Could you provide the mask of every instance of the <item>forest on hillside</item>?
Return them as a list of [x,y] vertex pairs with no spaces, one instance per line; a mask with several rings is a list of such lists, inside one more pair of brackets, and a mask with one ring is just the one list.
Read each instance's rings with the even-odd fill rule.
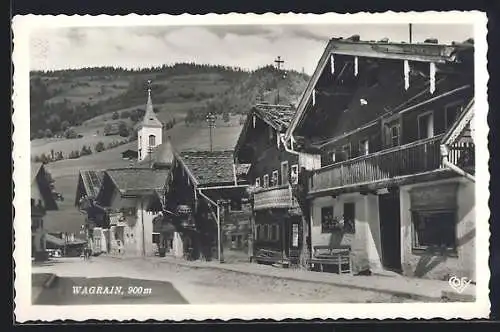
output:
[[128,69],[117,67],[102,67],[52,71],[34,71],[30,73],[30,105],[31,139],[61,134],[73,127],[81,125],[85,121],[106,113],[112,114],[127,108],[133,122],[137,121],[136,117],[145,107],[145,90],[150,79],[154,105],[173,103],[186,106],[186,122],[202,120],[209,111],[223,116],[227,113],[240,114],[246,113],[251,106],[259,101],[277,102],[277,87],[279,87],[280,103],[285,104],[296,103],[309,79],[307,75],[292,71],[278,71],[271,65],[252,71],[246,71],[233,67],[182,63],[169,66],[162,66],[143,69]]

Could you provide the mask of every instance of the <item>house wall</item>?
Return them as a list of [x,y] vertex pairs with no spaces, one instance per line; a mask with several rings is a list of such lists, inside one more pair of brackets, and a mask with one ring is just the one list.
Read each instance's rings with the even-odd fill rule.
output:
[[413,238],[412,225],[410,191],[413,188],[424,186],[429,186],[428,182],[416,185],[404,186],[400,189],[401,211],[401,230],[402,246],[401,250],[403,271],[405,275],[436,279],[447,280],[451,274],[460,277],[467,277],[475,281],[475,185],[463,177],[431,183],[434,185],[443,185],[451,183],[458,183],[456,201],[457,211],[457,225],[456,229],[457,243],[457,255],[436,254],[417,252],[412,249]]
[[[34,232],[32,230],[32,242],[33,250],[37,252],[41,251],[45,251],[46,247],[45,237],[45,233],[43,225],[43,217],[36,217],[32,216],[32,224],[37,224],[39,225]],[[35,204],[38,204],[39,199],[44,207],[45,203],[39,187],[36,180],[31,183],[31,199],[35,199]]]
[[[381,268],[381,253],[380,228],[378,210],[378,197],[375,195],[362,195],[358,193],[352,193],[338,196],[334,198],[327,196],[315,198],[311,203],[311,244],[313,251],[315,246],[322,246],[327,245],[334,248],[335,247],[347,245],[351,247],[353,264],[353,271],[358,271],[368,268],[373,270]],[[334,216],[339,217],[343,216],[344,212],[344,203],[355,203],[355,230],[354,234],[346,233],[339,231],[333,231],[326,233],[322,233],[321,226],[321,208],[326,207],[333,206]]]
[[[135,207],[136,211],[135,218],[130,216],[126,217],[127,225],[123,227],[111,227],[111,237],[110,241],[113,254],[132,256],[143,256],[143,240],[145,244],[145,250],[146,256],[154,255],[152,240],[153,226],[153,219],[157,215],[146,210],[150,199],[146,197],[136,197],[132,198],[126,197],[122,197],[116,188],[112,194],[111,203],[111,207],[115,209]],[[123,241],[122,246],[119,246],[116,239],[117,232],[121,232],[120,228],[123,229]],[[144,238],[143,235],[143,223],[144,225]]]
[[271,183],[272,174],[276,169],[278,172],[278,177],[280,185],[281,183],[281,163],[288,160],[288,168],[290,172],[291,166],[299,163],[299,159],[297,155],[291,154],[287,152],[283,149],[279,149],[276,144],[273,146],[271,146],[264,150],[260,151],[260,155],[256,161],[252,166],[248,175],[249,182],[255,185],[255,179],[260,176],[261,187],[263,183],[263,176],[268,173],[269,179],[269,183]]

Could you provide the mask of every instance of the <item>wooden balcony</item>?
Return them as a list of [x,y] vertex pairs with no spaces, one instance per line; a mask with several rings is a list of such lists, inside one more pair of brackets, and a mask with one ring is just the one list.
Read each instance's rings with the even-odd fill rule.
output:
[[[331,191],[342,190],[342,188],[366,185],[370,189],[377,189],[377,185],[392,179],[403,179],[410,178],[414,175],[428,174],[440,170],[447,172],[442,166],[442,159],[440,153],[442,134],[434,137],[381,151],[342,162],[326,166],[313,172],[309,184],[309,194]],[[474,145],[470,143],[465,146],[461,146],[451,150],[449,154],[449,161],[457,165],[461,164],[465,160],[464,165],[473,166]],[[467,154],[470,157],[464,158]]]
[[298,201],[293,197],[292,191],[288,185],[279,186],[267,188],[262,188],[254,193],[254,210],[273,209],[293,208],[298,207]]

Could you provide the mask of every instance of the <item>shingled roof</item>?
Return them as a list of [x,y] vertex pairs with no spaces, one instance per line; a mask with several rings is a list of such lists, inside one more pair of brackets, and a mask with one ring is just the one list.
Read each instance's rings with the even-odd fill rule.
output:
[[234,184],[236,174],[233,165],[233,151],[215,151],[211,152],[207,151],[188,151],[179,153],[178,157],[182,163],[188,170],[195,179],[199,185],[204,186],[227,183],[230,184]]
[[290,106],[284,105],[256,104],[252,110],[251,115],[256,115],[275,129],[279,131],[286,130],[290,124],[292,119],[295,114],[295,109]]
[[104,171],[100,170],[81,170],[79,173],[79,178],[76,197],[75,205],[78,204],[79,200],[82,195],[85,195],[90,198],[95,199],[97,196],[101,188],[104,176]]
[[170,170],[161,170],[146,168],[122,168],[118,169],[105,170],[106,175],[110,178],[121,194],[130,195],[135,195],[164,190],[163,189],[165,184],[170,174]]

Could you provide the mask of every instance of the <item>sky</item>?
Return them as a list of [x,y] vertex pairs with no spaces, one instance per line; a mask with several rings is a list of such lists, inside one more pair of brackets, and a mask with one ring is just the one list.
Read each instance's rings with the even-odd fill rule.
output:
[[[65,69],[98,66],[119,66],[129,68],[140,68],[180,62],[193,62],[203,64],[213,64],[238,67],[251,70],[270,64],[279,56],[285,61],[284,68],[312,73],[329,39],[333,37],[348,37],[357,33],[364,40],[378,40],[385,38],[398,42],[409,40],[409,30],[407,24],[328,24],[312,24],[304,25],[281,25],[158,26],[146,27],[62,27],[47,29],[38,29],[30,35],[30,70]],[[450,43],[454,41],[463,41],[473,36],[473,26],[466,24],[414,24],[412,30],[412,38],[414,42],[422,42],[428,38],[437,38],[440,43]]]

